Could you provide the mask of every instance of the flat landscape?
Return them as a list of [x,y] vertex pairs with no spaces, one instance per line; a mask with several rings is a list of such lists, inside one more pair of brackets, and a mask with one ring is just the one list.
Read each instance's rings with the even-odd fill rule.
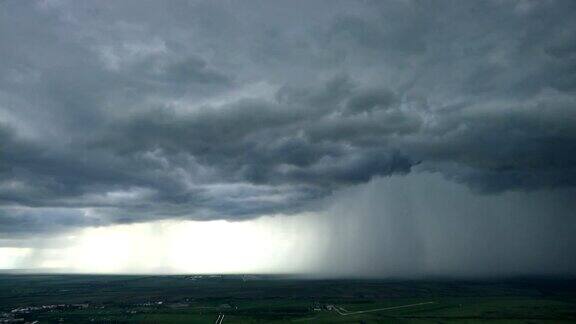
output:
[[431,280],[329,280],[307,279],[285,276],[251,275],[173,275],[169,276],[111,275],[1,274],[0,279],[0,322],[41,323],[294,323],[396,323],[401,322],[432,323],[471,323],[491,321],[502,323],[551,323],[576,321],[576,279],[521,278],[492,281],[474,281],[437,279]]

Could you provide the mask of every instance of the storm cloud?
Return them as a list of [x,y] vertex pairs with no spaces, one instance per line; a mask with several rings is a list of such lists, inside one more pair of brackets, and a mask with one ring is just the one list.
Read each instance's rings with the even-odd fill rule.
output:
[[327,197],[348,187],[391,176],[432,172],[466,187],[477,195],[502,195],[518,192],[554,192],[576,187],[576,4],[572,1],[326,1],[189,1],[154,2],[10,1],[0,2],[0,232],[4,237],[60,231],[72,228],[173,218],[242,220],[270,214],[290,214],[324,208]]

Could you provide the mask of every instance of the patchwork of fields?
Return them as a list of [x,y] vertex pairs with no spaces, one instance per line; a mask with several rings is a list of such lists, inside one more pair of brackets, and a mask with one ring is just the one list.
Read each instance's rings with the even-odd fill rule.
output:
[[469,323],[491,321],[505,323],[576,322],[576,279],[557,280],[536,278],[499,281],[399,280],[311,280],[282,276],[187,276],[69,275],[32,275],[2,274],[0,278],[0,321],[52,323],[301,323],[331,323],[464,322]]

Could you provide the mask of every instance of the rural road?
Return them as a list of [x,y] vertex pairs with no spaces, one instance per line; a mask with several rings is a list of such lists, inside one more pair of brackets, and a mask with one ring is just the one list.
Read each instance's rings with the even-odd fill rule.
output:
[[341,307],[334,307],[335,311],[340,315],[345,316],[359,314],[374,312],[388,310],[404,308],[413,307],[423,305],[436,303],[434,302],[422,302],[424,303],[419,303],[406,305],[398,306],[383,308],[360,311],[349,312],[344,309]]
[[215,324],[219,324],[223,323],[224,317],[226,315],[221,314],[219,316],[218,314],[217,320],[216,318]]

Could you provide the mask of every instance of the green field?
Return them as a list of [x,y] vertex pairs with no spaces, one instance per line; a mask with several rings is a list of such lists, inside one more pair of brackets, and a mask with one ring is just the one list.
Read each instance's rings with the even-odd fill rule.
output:
[[[418,280],[308,280],[283,276],[255,276],[247,280],[241,276],[206,276],[195,278],[190,276],[36,275],[2,274],[0,278],[0,310],[5,318],[21,319],[43,323],[215,323],[219,315],[224,315],[223,323],[458,323],[476,323],[490,321],[502,323],[551,323],[576,321],[576,279],[547,279],[539,278],[490,281]],[[19,307],[55,305],[39,309],[11,311]]]

